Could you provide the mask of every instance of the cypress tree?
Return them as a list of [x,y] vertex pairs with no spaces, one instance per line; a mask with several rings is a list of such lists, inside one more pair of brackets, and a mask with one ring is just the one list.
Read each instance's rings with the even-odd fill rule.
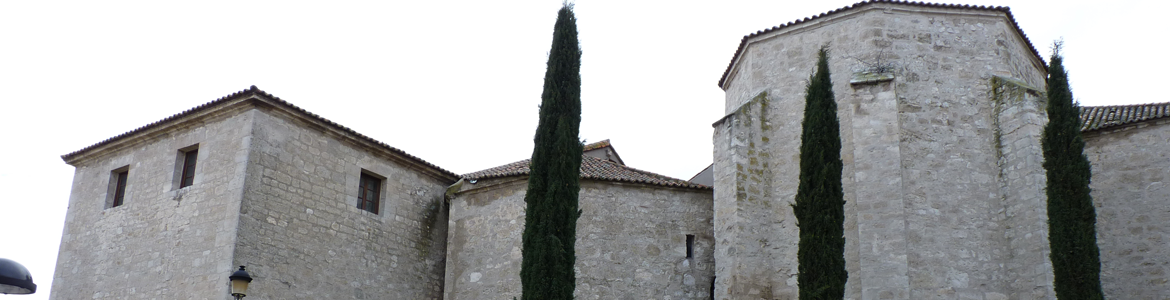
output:
[[1047,113],[1050,119],[1043,132],[1042,145],[1047,181],[1047,204],[1050,250],[1050,256],[1054,271],[1054,288],[1058,299],[1103,299],[1099,278],[1100,264],[1095,232],[1095,211],[1090,194],[1091,171],[1089,162],[1083,153],[1084,143],[1080,129],[1079,108],[1074,102],[1060,53],[1061,42],[1056,42],[1054,46],[1048,69],[1047,88]]
[[580,50],[578,41],[575,16],[571,4],[566,4],[559,10],[554,29],[552,47],[549,54],[539,114],[540,118],[534,139],[535,146],[533,151],[525,201],[527,205],[525,227],[522,238],[523,256],[521,270],[522,300],[541,300],[572,299],[575,286],[575,230],[578,217],[579,170],[584,148],[579,139],[579,127],[581,118],[580,87]]
[[835,98],[832,91],[828,61],[828,44],[819,49],[817,68],[806,86],[806,102],[801,139],[799,184],[793,207],[799,228],[798,273],[799,298],[803,300],[814,299],[842,299],[847,278],[844,256],[844,203],[842,187],[842,162],[840,158],[841,145]]

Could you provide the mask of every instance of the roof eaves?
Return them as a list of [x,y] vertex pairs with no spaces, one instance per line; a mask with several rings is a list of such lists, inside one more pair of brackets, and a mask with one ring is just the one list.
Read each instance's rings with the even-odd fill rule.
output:
[[1148,121],[1170,118],[1170,102],[1108,106],[1086,106],[1080,108],[1081,131],[1086,133]]
[[79,155],[99,147],[104,146],[127,137],[152,129],[162,126],[164,124],[172,122],[184,117],[192,115],[201,112],[229,101],[254,95],[259,89],[254,85],[249,89],[243,90],[197,106],[186,110],[163,119],[148,124],[104,140],[81,149],[61,156],[66,162]]
[[249,89],[243,90],[200,105],[163,119],[110,138],[70,153],[60,156],[67,162],[84,153],[146,131],[157,128],[185,117],[205,111],[231,101],[251,97],[262,98],[276,104],[346,133],[354,136],[361,140],[371,143],[408,160],[434,170],[442,177],[454,181],[459,175],[391,146],[359,133],[351,129],[324,118],[263,91],[252,85]]
[[802,19],[800,19],[749,34],[744,36],[718,83],[719,88],[725,88],[726,81],[737,61],[750,40],[765,34],[784,29],[818,19],[862,7],[877,3],[883,3],[924,7],[956,9],[974,9],[1000,11],[1004,12],[1015,30],[1023,39],[1037,59],[1042,63],[1042,67],[1047,68],[1044,64],[1044,60],[1026,35],[1019,26],[1011,12],[1009,7],[1003,6],[964,5],[954,4],[943,4],[927,2],[915,2],[896,0],[870,0],[860,2],[847,6]]
[[378,146],[383,149],[403,157],[410,162],[420,164],[428,168],[438,171],[440,176],[453,182],[460,177],[456,174],[408,153],[400,149],[394,147],[363,134],[359,133],[352,129],[339,124],[322,117],[265,92],[256,88],[256,91],[276,103],[278,103],[286,108],[293,110],[348,134],[355,136],[364,141]]

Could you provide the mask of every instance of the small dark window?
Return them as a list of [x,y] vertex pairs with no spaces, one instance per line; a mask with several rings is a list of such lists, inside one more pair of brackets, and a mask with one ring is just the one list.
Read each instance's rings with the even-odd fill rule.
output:
[[126,195],[128,187],[128,174],[129,166],[125,166],[112,170],[110,173],[104,208],[111,208],[123,205]]
[[686,237],[686,258],[690,259],[694,257],[694,240],[695,236],[691,234],[687,234]]
[[180,183],[179,188],[183,188],[192,185],[195,174],[196,163],[198,154],[198,149],[193,149],[188,151],[184,152],[184,157],[182,167],[181,179]]
[[377,214],[378,210],[380,193],[381,179],[366,173],[362,173],[360,176],[359,191],[357,207],[360,209],[368,211]]
[[121,206],[123,203],[125,195],[128,176],[128,169],[126,170],[122,170],[118,172],[114,176],[116,181],[115,185],[115,190],[111,207]]

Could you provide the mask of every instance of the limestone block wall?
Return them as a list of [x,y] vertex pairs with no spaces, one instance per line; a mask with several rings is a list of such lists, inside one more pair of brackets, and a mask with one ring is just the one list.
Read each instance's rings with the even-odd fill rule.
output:
[[[791,178],[799,172],[799,129],[795,135],[789,130],[780,130],[795,125],[799,128],[800,115],[792,116],[792,112],[802,112],[804,102],[775,102],[769,93],[760,93],[731,114],[714,124],[715,161],[713,171],[715,183],[714,216],[716,279],[715,299],[787,299],[796,297],[796,261],[798,229],[790,205],[795,194],[797,180],[777,181],[776,177]],[[787,112],[780,117],[774,117],[777,112]]]
[[[244,178],[244,165],[238,162],[248,160],[252,115],[228,113],[187,118],[176,125],[152,131],[139,138],[112,144],[68,162],[76,167],[67,215],[50,299],[222,299],[229,293],[225,277],[232,271],[231,257],[236,238],[236,226]],[[180,150],[198,144],[198,159],[193,185],[179,189],[176,175]],[[106,208],[112,171],[128,165],[128,180],[123,206]]]
[[1170,189],[1167,185],[1170,178],[1170,130],[1170,120],[1161,119],[1084,134],[1087,144],[1084,152],[1091,162],[1093,173],[1091,187],[1097,215],[1097,234],[1102,264],[1101,279],[1106,297],[1110,299],[1170,299],[1170,228],[1165,220],[1170,220]]
[[[722,242],[738,241],[739,236],[736,224],[740,221],[738,217],[736,204],[738,186],[736,166],[742,159],[737,157],[735,145],[741,144],[730,124],[734,124],[735,114],[731,114],[714,123],[713,144],[713,162],[711,170],[714,189],[713,194],[713,229],[716,245],[713,255],[716,262],[715,269],[715,282],[712,293],[715,299],[727,299],[732,281],[728,280],[735,274],[739,274],[735,268],[728,269],[728,266],[737,264],[736,257],[725,254],[732,247],[718,244]],[[772,261],[760,261],[761,264],[771,265]]]
[[994,130],[998,133],[998,161],[1001,172],[998,179],[1000,185],[1002,206],[999,213],[1002,218],[1003,235],[1007,244],[1007,259],[1003,266],[1003,278],[1008,285],[1009,299],[1037,299],[1055,296],[1052,284],[1054,277],[1051,263],[1047,224],[1046,172],[1043,168],[1043,154],[1041,143],[1043,129],[1047,122],[1045,100],[1038,89],[1009,79],[996,77],[992,81],[992,100],[995,104]]
[[[761,92],[768,91],[779,102],[803,99],[804,83],[815,66],[817,49],[827,43],[831,44],[832,56],[830,60],[836,90],[844,92],[852,73],[882,64],[893,66],[908,86],[926,86],[909,93],[938,97],[949,95],[951,87],[966,89],[972,87],[959,84],[958,80],[987,79],[989,75],[1017,78],[1032,86],[1044,86],[1044,63],[1035,57],[1025,40],[1017,34],[1002,12],[985,10],[928,7],[891,3],[872,3],[860,7],[819,17],[815,20],[793,25],[751,38],[735,62],[722,87],[725,91],[725,111],[728,115]],[[786,113],[799,115],[800,111]]]
[[[1030,298],[1051,298],[1043,284],[1027,281],[1014,286],[1005,266],[1045,268],[1038,255],[1015,257],[1012,250],[1037,248],[1035,233],[1025,238],[1008,237],[1006,206],[1018,202],[1037,203],[1036,189],[1001,180],[1001,134],[998,124],[1000,110],[992,99],[992,77],[1010,77],[1026,85],[1043,86],[1043,64],[1001,11],[930,7],[905,4],[873,3],[759,35],[748,42],[732,69],[724,85],[729,116],[716,125],[715,148],[717,267],[717,299],[781,299],[795,293],[795,278],[773,275],[796,269],[795,240],[785,245],[755,245],[756,235],[769,236],[769,240],[796,239],[789,208],[797,187],[800,124],[805,83],[816,60],[816,49],[830,42],[832,78],[841,120],[846,201],[847,269],[851,270],[847,299],[1004,299],[1012,295],[1026,295]],[[771,131],[734,125],[731,118],[746,118],[742,113],[764,91],[769,97],[769,113],[755,118],[769,120]],[[766,193],[770,206],[786,208],[769,214],[747,215],[742,206],[740,189],[750,198],[753,186]],[[893,79],[850,85],[854,72],[875,70],[876,66],[888,66]],[[740,165],[751,165],[754,156],[770,158],[770,176],[740,176]],[[1013,132],[1009,142],[1027,145],[1039,139],[1030,128]],[[1035,181],[1038,164],[1026,164],[1013,174]],[[1011,111],[1012,116],[1037,113],[1033,102],[1025,112]],[[742,248],[754,248],[757,253],[743,256]],[[766,148],[758,145],[764,138],[770,141]]]
[[[711,255],[714,243],[711,227],[711,191],[676,189],[652,186],[601,181],[581,181],[580,208],[584,211],[577,225],[576,261],[577,286],[575,294],[576,299],[708,299],[713,278],[714,261]],[[514,178],[483,180],[471,186],[467,185],[451,202],[445,299],[505,299],[521,295],[520,271],[526,180]],[[688,234],[695,236],[693,258],[686,258],[686,238]]]
[[854,199],[847,199],[846,219],[857,225],[846,224],[847,233],[856,234],[852,240],[847,236],[847,259],[853,251],[857,251],[857,268],[850,269],[850,297],[906,299],[909,295],[911,262],[913,253],[910,247],[914,237],[908,225],[909,213],[907,208],[913,198],[903,194],[905,186],[915,183],[905,181],[903,165],[909,163],[904,159],[889,159],[904,157],[902,145],[898,95],[895,87],[896,79],[892,81],[859,83],[850,85],[849,94],[841,95],[839,114],[842,120],[843,160],[847,167],[843,173],[843,187]]
[[[461,193],[451,200],[449,205],[447,259],[444,296],[445,300],[466,299],[504,299],[519,298],[521,287],[519,274],[522,258],[522,238],[526,205],[524,199],[527,180],[513,179],[482,180],[476,183],[474,191]],[[470,183],[465,183],[464,189],[469,188]]]
[[[351,138],[285,112],[261,106],[252,112],[255,122],[251,135],[252,147],[249,157],[242,206],[239,212],[239,237],[232,265],[246,265],[254,278],[250,292],[272,299],[438,299],[442,296],[446,229],[443,192],[451,182],[428,176],[394,161],[383,150],[356,142]],[[359,178],[364,171],[382,178],[380,211],[375,214],[357,208]]]

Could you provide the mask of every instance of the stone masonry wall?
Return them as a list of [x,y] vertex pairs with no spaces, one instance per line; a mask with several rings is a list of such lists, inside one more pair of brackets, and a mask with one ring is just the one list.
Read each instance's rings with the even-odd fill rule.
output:
[[[520,296],[521,286],[519,274],[522,255],[523,216],[526,208],[524,198],[527,181],[513,178],[505,179],[482,180],[474,184],[476,190],[459,194],[451,200],[449,205],[447,258],[444,300],[469,299],[509,299]],[[467,189],[473,184],[465,183],[463,189]]]
[[[226,113],[183,120],[177,125],[115,148],[71,162],[76,168],[66,221],[50,298],[57,299],[222,299],[229,293],[226,277],[232,270],[231,254],[236,240],[236,226],[244,177],[243,161],[247,159],[252,115]],[[198,156],[193,185],[178,190],[176,178],[179,150],[198,143]],[[112,171],[129,165],[127,186],[123,206],[106,208]]]
[[[718,274],[717,299],[788,299],[795,291],[795,277],[781,282],[768,272],[796,268],[795,245],[751,245],[752,241],[795,239],[793,227],[789,227],[790,210],[748,216],[741,212],[758,210],[724,206],[741,196],[731,192],[756,185],[771,194],[767,200],[778,206],[792,202],[798,179],[799,136],[805,82],[813,69],[817,48],[830,42],[830,65],[841,118],[847,218],[847,268],[851,271],[847,299],[1003,299],[1017,293],[1004,266],[1044,268],[1039,256],[1012,257],[1012,247],[1035,249],[1036,235],[1018,239],[1007,236],[1005,207],[1011,202],[1035,201],[1035,189],[1015,190],[1019,186],[1002,183],[997,108],[990,94],[993,76],[1009,77],[1032,86],[1043,85],[1043,62],[1038,60],[1002,12],[880,3],[873,3],[759,36],[748,43],[724,85],[729,116],[715,127],[716,226]],[[765,91],[772,109],[764,116],[773,128],[771,132],[742,133],[725,127],[731,118],[743,118],[738,112]],[[769,153],[771,178],[737,177],[739,164],[748,163],[760,152]],[[893,81],[851,86],[853,73],[872,70],[889,66]],[[1042,285],[1036,295],[1031,282],[1018,284],[1030,298],[1049,298]],[[733,257],[729,251],[756,247],[754,257]],[[752,149],[749,136],[771,140],[768,147]],[[1036,164],[1017,172],[1034,180]],[[771,298],[761,291],[772,290]]]
[[[711,253],[714,246],[711,228],[711,191],[676,189],[653,186],[597,181],[581,181],[580,206],[583,212],[578,222],[576,274],[577,278],[576,299],[708,299],[714,272],[714,263]],[[446,300],[477,299],[508,299],[521,293],[520,271],[526,180],[514,178],[482,180],[475,185],[465,184],[464,190],[451,200],[447,273]],[[686,259],[686,234],[695,235],[694,258]]]
[[[442,296],[446,227],[443,208],[443,193],[449,182],[426,176],[391,160],[379,149],[355,143],[346,137],[279,110],[261,108],[253,111],[255,120],[250,158],[247,162],[247,185],[243,192],[244,200],[239,217],[239,242],[232,265],[246,265],[254,278],[250,291],[267,299],[438,299]],[[382,177],[380,210],[377,214],[357,209],[358,180],[363,171]]]
[[1108,299],[1170,299],[1170,228],[1165,221],[1170,219],[1170,189],[1167,185],[1170,178],[1170,131],[1170,120],[1162,119],[1121,127],[1087,133],[1085,153],[1091,162],[1093,173],[1091,187],[1097,215],[1097,235],[1102,264],[1101,274],[1103,291]]
[[895,89],[895,81],[862,83],[850,85],[850,94],[841,95],[841,112],[843,141],[842,159],[846,164],[843,188],[855,198],[846,204],[853,212],[847,211],[846,218],[857,224],[853,226],[846,226],[847,232],[856,234],[852,241],[846,240],[851,247],[847,251],[857,251],[859,269],[850,269],[851,289],[861,289],[845,296],[860,298],[882,298],[905,299],[910,294],[908,277],[910,253],[907,223],[907,198],[903,193],[904,182],[903,169],[904,161],[890,158],[903,157],[900,136],[901,130],[898,95]]
[[992,88],[992,100],[995,104],[996,116],[994,129],[998,135],[998,160],[1001,173],[998,177],[1001,191],[1002,207],[999,211],[1007,245],[1007,260],[1003,266],[1003,278],[1009,286],[1009,299],[1040,299],[1054,297],[1053,282],[1054,276],[1050,258],[1045,187],[1046,180],[1041,143],[1043,129],[1047,121],[1045,101],[1038,89],[1006,78],[995,77],[990,81]]
[[[787,299],[796,297],[796,280],[797,268],[796,261],[798,228],[790,206],[795,193],[796,181],[783,181],[784,189],[774,189],[774,178],[779,175],[798,174],[799,135],[791,136],[792,132],[785,130],[782,136],[776,133],[778,126],[791,126],[792,120],[800,120],[800,115],[769,119],[778,112],[802,112],[803,102],[799,103],[801,109],[793,109],[790,102],[777,109],[771,95],[765,92],[757,95],[734,112],[715,124],[715,163],[713,168],[715,184],[714,218],[716,275],[715,299]],[[774,151],[778,148],[790,151]]]

